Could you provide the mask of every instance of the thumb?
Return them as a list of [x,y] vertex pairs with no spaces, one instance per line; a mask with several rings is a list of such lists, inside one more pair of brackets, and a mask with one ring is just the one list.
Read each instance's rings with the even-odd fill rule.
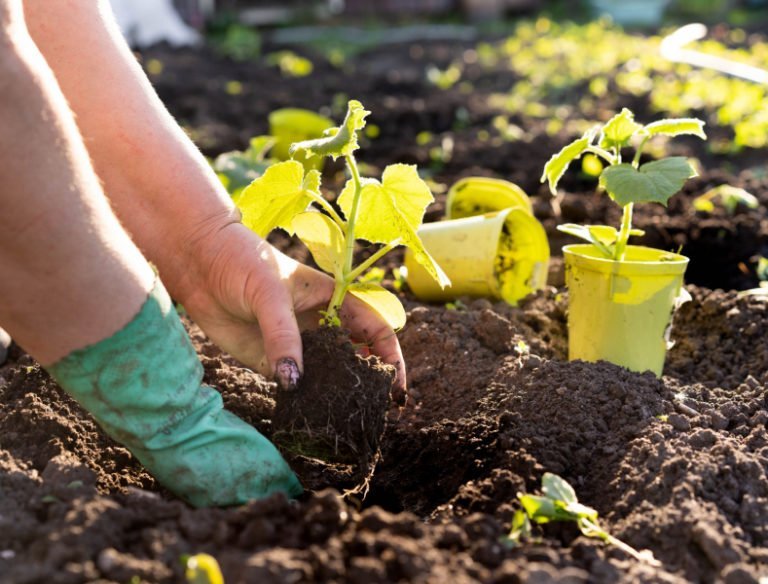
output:
[[255,295],[252,308],[259,323],[263,339],[265,355],[274,379],[283,390],[295,390],[303,370],[302,345],[299,329],[294,311],[292,298],[282,282],[273,280],[263,283],[259,292]]

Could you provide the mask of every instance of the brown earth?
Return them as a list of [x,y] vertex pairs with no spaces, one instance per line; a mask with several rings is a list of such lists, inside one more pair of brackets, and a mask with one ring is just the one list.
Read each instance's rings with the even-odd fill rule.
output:
[[[322,490],[291,504],[279,496],[231,510],[194,510],[162,493],[127,452],[102,435],[92,421],[26,356],[18,355],[0,371],[0,418],[3,422],[0,482],[0,582],[76,582],[177,581],[181,576],[180,555],[206,551],[219,559],[228,582],[395,581],[572,582],[754,582],[768,568],[768,367],[767,302],[693,287],[694,299],[679,315],[676,337],[663,380],[608,365],[563,361],[564,305],[546,291],[517,308],[476,300],[460,311],[414,305],[401,340],[410,369],[411,398],[403,410],[393,406],[382,444],[383,455],[362,510],[341,501],[338,491]],[[557,472],[575,487],[581,500],[597,509],[612,532],[635,547],[651,549],[663,568],[640,564],[619,551],[579,535],[570,524],[544,528],[541,542],[514,549],[503,543],[519,491],[535,492],[543,471]],[[193,328],[209,381],[222,389],[228,407],[268,433],[275,387],[222,356]]]
[[[689,274],[691,301],[678,312],[664,377],[633,373],[606,363],[567,362],[566,300],[555,288],[542,291],[517,307],[468,298],[450,308],[420,303],[404,291],[409,322],[399,336],[408,366],[410,397],[405,406],[391,405],[368,498],[343,501],[339,493],[356,480],[352,473],[311,458],[297,468],[307,484],[322,488],[292,502],[278,496],[232,509],[192,509],[162,490],[126,450],[103,435],[92,420],[17,346],[0,374],[0,584],[183,582],[182,554],[209,552],[220,561],[227,583],[343,582],[530,583],[564,582],[755,583],[768,573],[768,300],[734,291],[755,285],[755,255],[766,255],[768,178],[735,162],[731,171],[708,170],[672,201],[668,215],[654,205],[637,210],[637,225],[647,231],[646,243],[669,249],[682,248],[692,258]],[[369,53],[355,76],[354,95],[372,110],[383,135],[363,155],[372,167],[398,161],[423,163],[429,155],[412,140],[421,128],[458,137],[453,159],[433,175],[444,183],[475,172],[514,179],[535,195],[535,210],[550,232],[554,251],[563,243],[553,226],[563,221],[617,222],[616,210],[591,193],[592,184],[580,177],[568,179],[559,217],[537,179],[545,159],[571,137],[543,135],[526,144],[507,143],[497,150],[472,138],[492,117],[480,95],[469,99],[457,91],[437,92],[422,82],[423,59],[415,59],[408,48],[396,47]],[[154,80],[172,111],[198,132],[209,155],[243,145],[249,136],[266,131],[265,112],[280,106],[316,107],[353,84],[343,71],[321,64],[319,81],[285,80],[272,67],[228,62],[205,51],[187,54],[158,50],[149,55],[163,60],[164,73]],[[537,492],[544,471],[559,473],[574,486],[582,502],[596,508],[609,531],[636,548],[651,550],[662,566],[641,563],[563,523],[544,526],[537,541],[513,548],[505,540],[520,491]],[[205,368],[206,381],[221,391],[227,408],[272,437],[276,387],[221,352],[192,324],[189,329]],[[690,203],[702,189],[724,182],[746,187],[761,200],[761,208],[702,215]],[[425,46],[426,55],[446,60],[463,46]],[[240,97],[226,96],[222,88],[229,79],[241,79],[247,91]],[[306,252],[281,235],[272,240],[294,256],[306,259]],[[460,105],[469,111],[468,128],[453,127]],[[438,218],[445,200],[441,195],[428,216]],[[397,64],[398,78],[386,74]]]

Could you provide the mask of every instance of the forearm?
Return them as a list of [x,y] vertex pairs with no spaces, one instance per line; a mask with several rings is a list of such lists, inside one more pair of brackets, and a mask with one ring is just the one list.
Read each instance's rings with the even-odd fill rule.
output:
[[[130,320],[144,299],[153,279],[151,270],[112,214],[93,171],[71,114],[50,70],[27,34],[19,13],[11,24],[0,28],[0,202],[0,322],[20,344],[43,363],[52,363],[73,350],[100,340]],[[0,10],[21,6],[17,0],[0,0]]]
[[96,170],[117,214],[143,252],[158,268],[171,293],[182,302],[201,277],[194,272],[202,265],[201,254],[214,253],[197,246],[198,242],[235,220],[236,212],[229,198],[203,157],[163,106],[111,20],[107,2],[25,0],[25,9],[33,37],[53,69],[76,117]]

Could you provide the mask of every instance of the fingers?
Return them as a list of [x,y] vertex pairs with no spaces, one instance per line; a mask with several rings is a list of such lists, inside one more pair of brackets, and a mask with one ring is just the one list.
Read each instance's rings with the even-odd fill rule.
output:
[[400,391],[406,391],[406,372],[405,363],[400,345],[396,334],[376,312],[360,300],[348,295],[345,299],[340,315],[345,326],[349,328],[352,335],[365,341],[370,345],[374,353],[380,357],[384,362],[394,367],[396,371],[395,387]]
[[287,274],[282,273],[287,269],[280,261],[281,257],[266,243],[262,248],[261,252],[266,260],[265,265],[273,265],[275,270],[265,270],[252,276],[253,280],[246,284],[246,289],[252,291],[249,295],[250,307],[259,323],[264,343],[264,351],[272,374],[280,387],[289,390],[295,390],[304,367],[302,356],[301,335],[294,310],[292,295],[285,284]]
[[263,339],[264,351],[271,372],[280,387],[287,390],[295,390],[303,370],[302,345],[299,328],[294,311],[293,300],[281,279],[276,275],[263,273],[258,275],[260,281],[251,298],[251,307],[258,321]]

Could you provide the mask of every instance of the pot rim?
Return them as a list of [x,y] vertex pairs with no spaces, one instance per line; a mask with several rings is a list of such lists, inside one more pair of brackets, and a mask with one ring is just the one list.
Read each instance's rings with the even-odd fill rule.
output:
[[647,256],[649,257],[619,261],[601,257],[598,249],[593,244],[573,244],[562,247],[566,265],[583,270],[602,274],[643,277],[683,275],[689,262],[689,258],[679,254],[645,246],[627,245],[627,253],[631,256]]

